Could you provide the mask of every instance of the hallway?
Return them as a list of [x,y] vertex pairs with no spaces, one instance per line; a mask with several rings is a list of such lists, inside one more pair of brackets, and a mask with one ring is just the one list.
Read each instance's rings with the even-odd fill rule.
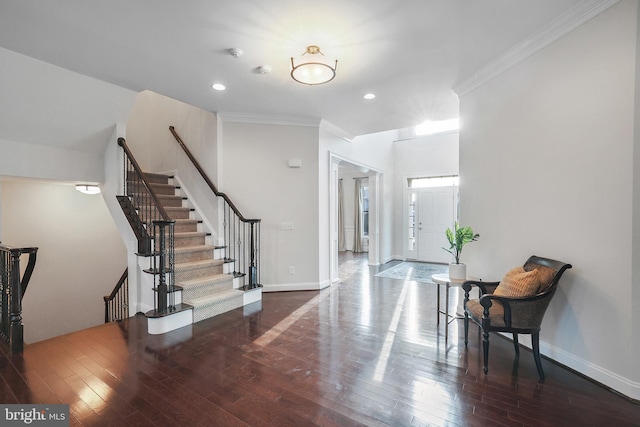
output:
[[473,329],[467,351],[462,340],[462,322],[452,324],[446,348],[442,327],[436,330],[435,285],[374,276],[398,263],[394,262],[378,267],[368,267],[365,256],[343,253],[340,258],[340,283],[322,291],[264,293],[262,311],[238,309],[161,336],[148,336],[145,317],[137,316],[125,322],[103,325],[27,346],[23,355],[8,356],[4,348],[0,361],[0,403],[70,403],[71,425],[303,426],[308,425],[340,426],[509,425],[640,425],[640,407],[548,360],[543,360],[547,381],[540,384],[531,353],[525,350],[516,365],[511,342],[492,335],[489,375],[483,375],[478,336]]

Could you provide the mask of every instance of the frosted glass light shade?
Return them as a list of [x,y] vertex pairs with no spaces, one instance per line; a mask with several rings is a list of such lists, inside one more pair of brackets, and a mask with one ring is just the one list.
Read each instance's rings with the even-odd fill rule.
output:
[[312,85],[317,85],[326,83],[334,79],[336,74],[335,68],[327,64],[316,62],[303,63],[293,67],[293,58],[292,63],[291,77],[296,81],[303,84]]

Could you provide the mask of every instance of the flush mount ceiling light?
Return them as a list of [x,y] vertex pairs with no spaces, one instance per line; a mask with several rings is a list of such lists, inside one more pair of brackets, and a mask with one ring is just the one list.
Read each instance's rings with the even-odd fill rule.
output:
[[[295,65],[293,56],[291,62],[292,69],[291,72],[291,77],[296,81],[303,84],[312,85],[318,85],[326,83],[334,79],[336,74],[337,60],[335,60],[334,66],[322,62],[318,62],[317,58],[308,58],[307,62],[302,62],[297,65]],[[310,45],[306,49],[302,56],[307,54],[312,55],[324,55],[318,46]]]
[[100,189],[97,185],[79,184],[77,185],[76,186],[76,190],[82,193],[87,194],[98,194],[100,193]]

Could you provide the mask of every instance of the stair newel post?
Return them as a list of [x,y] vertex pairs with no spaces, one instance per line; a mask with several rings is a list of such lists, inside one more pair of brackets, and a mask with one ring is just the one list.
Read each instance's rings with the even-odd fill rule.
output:
[[223,203],[223,229],[224,243],[223,241],[225,247],[224,252],[224,260],[227,261],[230,259],[228,247],[227,247],[230,241],[228,218],[228,211],[229,211],[227,203]]
[[255,255],[256,263],[256,271],[257,269],[256,276],[258,286],[261,282],[260,276],[261,272],[260,260],[261,252],[260,248],[261,246],[261,221],[257,219],[256,224],[257,231],[256,240],[256,257]]
[[168,254],[167,258],[168,262],[166,266],[167,270],[166,272],[168,275],[167,285],[169,294],[169,299],[170,311],[174,311],[175,307],[175,248],[174,231],[175,221],[167,221],[168,229],[168,249],[167,247]]
[[174,265],[174,221],[159,220],[154,222],[154,227],[156,230],[156,248],[157,268],[156,273],[158,278],[157,293],[157,307],[156,311],[163,314],[173,311],[175,305],[173,296],[174,286],[173,263]]
[[1,319],[1,333],[5,338],[9,336],[9,310],[6,309],[9,307],[9,287],[11,259],[10,258],[10,252],[3,251],[0,259],[2,272],[0,272],[1,276],[1,293],[2,291],[0,306],[2,308]]
[[257,283],[257,275],[256,256],[257,244],[256,246],[255,222],[251,221],[250,224],[250,257],[249,280],[249,287],[254,288]]
[[158,272],[157,270],[158,278],[157,295],[158,301],[158,311],[161,313],[167,313],[168,303],[167,294],[168,296],[168,291],[165,274],[166,248],[165,234],[164,225],[165,225],[163,221],[154,221],[154,223],[158,228],[159,231],[156,234],[156,241],[158,244],[156,255],[158,258]]
[[10,316],[9,337],[10,348],[13,353],[21,352],[23,349],[23,329],[21,312],[22,310],[21,304],[22,296],[20,277],[20,259],[21,251],[18,249],[11,249],[11,270],[9,283],[10,305]]
[[236,269],[238,274],[242,274],[242,231],[239,219],[236,215],[236,224],[237,222],[236,228],[237,248],[237,252],[235,257],[238,261],[233,265],[239,265]]
[[234,261],[234,272],[233,270],[234,275],[238,275],[239,271],[237,267],[237,262],[238,254],[236,251],[236,246],[240,247],[239,246],[239,242],[236,242],[237,232],[237,215],[234,214],[234,216],[232,222],[232,235],[233,249],[232,258]]

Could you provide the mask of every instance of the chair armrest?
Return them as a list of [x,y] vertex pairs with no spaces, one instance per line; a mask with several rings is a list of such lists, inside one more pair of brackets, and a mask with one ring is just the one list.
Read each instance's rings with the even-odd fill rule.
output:
[[498,286],[499,282],[485,282],[473,280],[466,280],[462,285],[464,292],[464,301],[465,307],[468,300],[469,302],[469,294],[473,286],[479,287],[480,292],[480,296],[488,293],[492,293],[495,289]]
[[480,290],[482,294],[487,294],[492,293],[499,284],[499,282],[487,282],[472,280],[467,280],[462,284],[462,288],[464,289],[466,293],[470,292],[473,286],[477,286]]

